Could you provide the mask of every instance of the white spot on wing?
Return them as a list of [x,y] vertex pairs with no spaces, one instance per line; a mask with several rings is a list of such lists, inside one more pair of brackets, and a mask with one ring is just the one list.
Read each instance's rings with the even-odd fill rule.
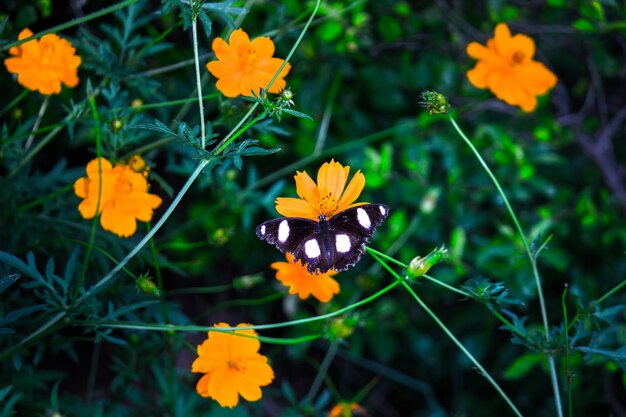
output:
[[266,231],[266,226],[264,225],[262,225],[260,231],[262,235],[265,235]]
[[287,220],[283,220],[279,225],[278,234],[278,238],[280,242],[285,242],[287,239],[289,235],[290,231]]
[[[336,236],[336,247],[337,251],[341,253],[345,253],[349,251],[351,248],[351,243],[348,235],[344,234],[340,234]],[[368,221],[369,223],[369,219],[368,217]]]
[[305,252],[308,258],[315,258],[319,257],[321,253],[319,245],[315,239],[309,239],[305,244]]
[[366,229],[369,229],[371,225],[371,222],[369,217],[366,211],[362,208],[357,208],[357,218],[360,225]]
[[383,216],[386,215],[387,211],[385,207],[383,206],[379,206],[380,211]]

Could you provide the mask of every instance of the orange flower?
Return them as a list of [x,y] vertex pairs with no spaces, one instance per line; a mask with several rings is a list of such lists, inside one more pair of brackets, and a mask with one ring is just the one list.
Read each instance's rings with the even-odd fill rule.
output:
[[319,168],[316,185],[306,172],[299,172],[295,175],[296,189],[300,198],[284,198],[280,197],[276,199],[276,210],[285,217],[302,217],[318,221],[320,214],[324,215],[327,219],[348,208],[364,204],[360,203],[352,204],[359,196],[365,185],[365,176],[358,170],[346,188],[346,184],[350,169],[349,165],[344,167],[333,159],[330,163],[325,163]]
[[[46,95],[58,94],[61,90],[61,82],[68,87],[75,87],[78,83],[77,69],[81,63],[81,58],[75,55],[75,49],[70,42],[54,34],[46,34],[38,40],[29,41],[19,46],[10,48],[9,53],[14,56],[7,58],[4,62],[7,69],[10,73],[16,73],[18,83],[30,90]],[[19,41],[34,35],[29,29],[24,29],[18,36]]]
[[[153,210],[160,206],[162,201],[159,196],[148,193],[148,184],[146,178],[140,173],[135,172],[128,166],[124,164],[118,164],[114,167],[106,158],[100,158],[100,164],[97,158],[88,163],[86,169],[87,176],[79,178],[74,184],[75,194],[84,200],[79,204],[78,209],[83,218],[89,219],[101,213],[100,223],[104,229],[116,234],[121,237],[129,237],[136,232],[136,220],[147,222],[152,219]],[[100,198],[99,207],[98,198]]]
[[338,283],[331,277],[337,274],[334,270],[330,270],[325,273],[315,274],[309,273],[305,265],[300,261],[294,263],[294,257],[291,253],[286,253],[287,262],[275,262],[271,264],[271,268],[276,269],[276,279],[280,281],[283,285],[288,286],[290,294],[297,294],[302,299],[306,299],[311,295],[322,302],[327,302],[331,300],[334,295],[339,293],[340,287]]
[[[215,38],[212,44],[213,51],[218,60],[209,62],[206,69],[218,79],[216,86],[226,97],[252,96],[251,90],[260,95],[260,88],[266,88],[285,60],[273,57],[275,49],[274,44],[269,37],[258,37],[251,41],[246,33],[241,29],[236,29],[230,36],[229,40],[230,44],[219,38]],[[277,93],[285,87],[286,83],[284,79],[291,67],[288,63],[282,70],[279,75],[269,89],[269,93]]]
[[534,111],[537,104],[536,96],[544,94],[557,83],[557,77],[541,63],[533,60],[535,52],[535,44],[531,38],[522,34],[512,36],[507,25],[502,23],[497,25],[494,38],[488,39],[486,47],[476,42],[470,43],[467,47],[467,55],[479,60],[474,68],[467,73],[468,80],[476,87],[482,89],[488,88],[500,99],[511,105],[519,106],[526,112]]
[[[201,396],[212,398],[218,402],[222,407],[235,407],[238,403],[240,395],[248,401],[256,401],[262,398],[262,392],[260,387],[269,385],[274,378],[274,372],[268,363],[266,357],[258,353],[260,343],[254,330],[236,330],[231,333],[214,331],[208,331],[208,339],[198,346],[198,358],[192,363],[192,372],[205,374],[197,383],[196,390]],[[220,323],[213,326],[217,328],[231,327],[225,323]],[[241,323],[236,327],[249,326],[249,324]],[[243,337],[234,335],[235,334],[245,335]]]
[[352,413],[355,412],[359,415],[368,416],[368,414],[365,409],[358,404],[354,402],[350,403],[346,402],[340,402],[331,409],[327,417],[351,417],[355,414]]

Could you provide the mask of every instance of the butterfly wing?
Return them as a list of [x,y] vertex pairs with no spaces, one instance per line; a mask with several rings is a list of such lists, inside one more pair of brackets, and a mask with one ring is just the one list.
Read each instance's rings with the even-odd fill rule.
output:
[[306,237],[293,252],[295,259],[300,259],[307,264],[308,271],[312,273],[318,271],[322,273],[332,269],[338,272],[343,271],[356,264],[365,251],[364,246],[374,233],[375,229],[383,223],[389,214],[389,207],[385,205],[373,204],[366,204],[341,211],[327,221],[319,222],[321,227],[318,233]]
[[349,232],[343,231],[336,234],[331,232],[325,235],[320,234],[312,236],[297,247],[293,254],[296,260],[301,259],[306,265],[309,273],[324,273],[332,269],[338,272],[344,271],[358,262],[365,250],[364,248],[365,240],[362,236],[353,234]]
[[265,240],[276,247],[283,253],[288,252],[293,253],[303,241],[306,241],[311,235],[315,234],[318,228],[318,222],[304,218],[280,218],[267,221],[263,223],[256,228],[256,234],[261,240]]
[[386,220],[389,215],[390,210],[388,206],[380,204],[365,204],[359,206],[353,207],[340,212],[328,220],[329,224],[329,231],[337,233],[346,232],[358,236],[363,237],[365,244],[373,234],[376,228],[382,224]]

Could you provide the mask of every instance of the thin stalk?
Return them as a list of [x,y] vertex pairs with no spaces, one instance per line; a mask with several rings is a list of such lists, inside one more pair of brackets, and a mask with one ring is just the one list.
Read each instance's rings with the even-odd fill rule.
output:
[[[494,184],[504,202],[506,207],[522,241],[526,253],[532,266],[532,270],[536,285],[544,329],[546,342],[550,342],[549,324],[541,282],[537,266],[536,259],[531,250],[522,228],[508,199],[499,182],[478,151],[469,139],[464,133],[450,114],[448,114],[448,118],[455,129],[464,141],[470,148]],[[553,355],[547,352],[548,358],[557,414],[559,417],[563,417],[558,380]]]
[[454,335],[437,316],[421,299],[413,290],[407,282],[393,271],[393,269],[381,258],[375,254],[371,254],[378,262],[382,264],[385,269],[396,279],[396,282],[400,282],[406,290],[427,313],[444,332],[470,360],[488,381],[496,390],[518,417],[523,417],[521,413],[497,383],[474,357]]
[[65,193],[73,189],[73,185],[69,184],[45,196],[36,199],[30,202],[24,204],[17,207],[16,211],[22,211],[27,210],[42,204],[53,198]]
[[[163,287],[163,282],[161,268],[158,258],[158,251],[155,244],[153,239],[149,241],[150,246],[150,250],[151,254],[158,288],[160,292]],[[169,321],[169,312],[168,303],[160,302],[161,306],[163,315],[165,321]],[[150,231],[151,227],[151,222],[147,222],[147,230]],[[160,296],[162,302],[164,300],[165,296],[162,293]]]
[[302,401],[303,405],[307,405],[311,403],[317,394],[319,390],[331,364],[336,355],[338,347],[338,340],[332,341],[320,366],[313,382],[309,391]]
[[361,306],[365,305],[380,297],[400,284],[400,281],[395,281],[387,286],[366,298],[330,313],[284,322],[270,324],[233,327],[225,327],[217,328],[210,326],[186,325],[176,325],[156,323],[137,323],[117,321],[104,321],[100,322],[90,321],[75,321],[73,325],[89,327],[97,327],[140,330],[147,330],[167,332],[174,331],[197,332],[245,330],[251,329],[258,330],[264,330],[295,326],[318,321],[323,321],[346,313]]
[[200,121],[201,141],[202,149],[205,149],[205,139],[206,135],[205,130],[205,123],[203,106],[203,102],[201,80],[199,61],[198,45],[197,28],[197,15],[192,20],[192,34],[193,42],[194,58],[196,78],[196,86],[198,97],[198,101]]
[[0,116],[1,116],[6,112],[13,108],[15,106],[23,99],[27,96],[30,91],[31,90],[29,90],[25,88],[22,92],[9,103],[4,107],[0,110]]
[[87,270],[89,265],[90,256],[94,245],[101,204],[102,190],[102,147],[100,125],[100,120],[93,94],[90,94],[88,98],[89,104],[91,109],[94,122],[96,141],[96,149],[98,169],[98,189],[97,202],[93,217],[89,239],[82,269],[74,293],[75,298],[82,288]]
[[565,358],[567,390],[568,406],[568,413],[569,417],[573,417],[573,403],[572,399],[571,378],[569,352],[568,322],[568,317],[566,303],[566,296],[568,291],[568,287],[566,286],[563,292],[561,301],[565,327],[564,335],[565,349]]
[[50,95],[46,95],[41,106],[36,119],[29,136],[24,147],[24,150],[28,150],[32,144],[36,134],[37,130],[38,129],[46,110],[50,100]]
[[329,91],[323,115],[321,120],[313,154],[313,155],[317,155],[321,153],[325,144],[332,115],[333,114],[334,106],[341,82],[342,77],[341,72],[338,72],[335,77]]
[[71,27],[76,26],[89,21],[95,19],[123,8],[138,1],[139,0],[127,0],[120,3],[82,17],[64,23],[35,34],[27,38],[10,43],[0,46],[0,51],[8,50],[12,47],[17,46],[29,41],[37,39],[47,34],[60,32]]

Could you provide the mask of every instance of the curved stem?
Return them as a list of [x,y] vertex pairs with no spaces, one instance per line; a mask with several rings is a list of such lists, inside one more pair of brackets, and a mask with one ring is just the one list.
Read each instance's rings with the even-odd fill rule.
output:
[[407,282],[393,271],[394,270],[375,254],[371,254],[378,262],[382,264],[385,269],[396,279],[396,282],[400,282],[409,293],[445,333],[470,360],[478,369],[511,408],[518,417],[523,417],[521,413],[492,377],[490,375],[474,357],[454,335],[437,316],[421,299],[413,290]]
[[[522,241],[526,253],[532,266],[532,270],[535,280],[544,328],[546,342],[550,342],[549,324],[546,309],[540,276],[537,267],[536,258],[533,254],[523,231],[515,213],[511,206],[507,197],[497,179],[480,154],[458,125],[452,116],[448,113],[447,117],[457,132],[472,151],[494,184],[504,202],[506,207]],[[558,417],[563,417],[558,381],[554,361],[552,354],[548,353],[548,358],[553,389]]]

